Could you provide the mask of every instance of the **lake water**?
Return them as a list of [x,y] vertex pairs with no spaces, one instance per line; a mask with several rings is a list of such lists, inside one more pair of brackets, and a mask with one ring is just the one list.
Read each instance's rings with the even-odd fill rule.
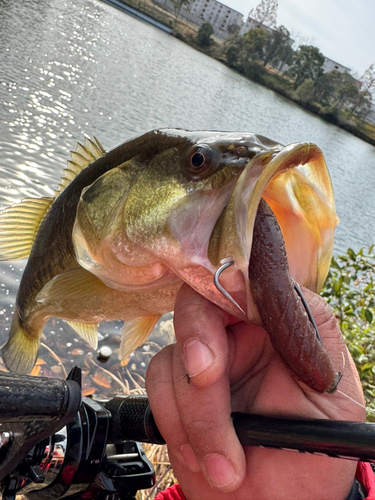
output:
[[[97,136],[107,150],[136,134],[158,127],[177,127],[191,129],[237,130],[260,133],[284,144],[308,140],[317,143],[323,150],[330,170],[336,195],[337,210],[341,221],[336,234],[335,252],[344,252],[349,245],[356,249],[375,243],[375,148],[365,142],[305,111],[277,94],[242,77],[218,62],[202,54],[163,32],[97,0],[30,0],[26,2],[0,0],[0,209],[27,196],[49,196],[57,186],[70,151],[85,134]],[[0,343],[6,339],[15,297],[24,261],[0,264]],[[69,363],[82,362],[90,372],[85,344],[72,336],[72,331],[62,322],[53,320],[50,329],[62,345],[70,344]],[[108,341],[107,332],[103,326],[103,342]]]

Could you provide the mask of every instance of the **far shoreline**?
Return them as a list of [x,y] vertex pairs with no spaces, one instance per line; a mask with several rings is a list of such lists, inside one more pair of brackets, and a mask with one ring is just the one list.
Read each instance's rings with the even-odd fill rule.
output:
[[[315,103],[309,102],[304,102],[295,98],[285,89],[280,86],[277,81],[279,77],[276,76],[261,64],[254,63],[255,71],[252,77],[245,75],[229,65],[225,59],[221,56],[215,55],[215,47],[211,47],[204,49],[194,42],[194,37],[198,31],[198,27],[194,26],[186,20],[173,18],[171,13],[157,6],[150,0],[101,0],[106,3],[120,10],[129,15],[160,29],[208,56],[213,58],[227,67],[249,80],[262,85],[287,99],[295,104],[327,122],[333,124],[375,147],[375,126],[367,122],[367,126],[371,129],[371,136],[357,126],[347,123],[340,122],[336,116],[331,113],[323,113]],[[221,46],[223,42],[213,36],[215,46]]]

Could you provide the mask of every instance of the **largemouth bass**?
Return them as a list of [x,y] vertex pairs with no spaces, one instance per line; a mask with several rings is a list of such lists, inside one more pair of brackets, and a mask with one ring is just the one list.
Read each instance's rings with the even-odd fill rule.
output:
[[[124,359],[137,347],[144,343],[162,314],[173,310],[175,297],[184,280],[207,298],[241,319],[260,324],[262,320],[250,285],[248,267],[253,244],[254,222],[261,199],[265,200],[276,218],[284,239],[290,275],[298,283],[316,292],[320,290],[329,268],[337,217],[330,178],[321,150],[312,143],[299,143],[285,147],[260,135],[245,133],[208,132],[161,129],[136,137],[105,154],[98,141],[87,141],[73,153],[64,177],[54,198],[28,199],[3,211],[0,215],[0,258],[6,260],[30,256],[19,287],[9,339],[2,352],[8,370],[24,373],[31,371],[37,356],[43,325],[52,315],[64,319],[95,349],[97,344],[97,327],[101,321],[124,320],[120,357]],[[214,285],[213,276],[222,263],[229,260],[234,264],[221,275],[221,284],[234,300],[230,302]]]

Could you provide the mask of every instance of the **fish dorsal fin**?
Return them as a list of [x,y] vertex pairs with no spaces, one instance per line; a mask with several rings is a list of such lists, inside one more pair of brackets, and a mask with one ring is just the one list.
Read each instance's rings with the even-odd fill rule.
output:
[[0,260],[14,260],[28,257],[30,253],[37,232],[41,222],[52,204],[53,198],[42,197],[44,198],[26,198],[19,203],[11,206],[5,209],[0,212]]
[[68,166],[64,171],[64,175],[57,190],[55,192],[53,198],[26,198],[19,203],[5,209],[0,212],[0,261],[5,260],[14,260],[28,257],[30,253],[38,229],[54,200],[63,190],[81,171],[98,158],[104,155],[105,152],[99,141],[94,137],[93,140],[85,137],[84,145],[78,144],[76,151],[71,153],[71,160],[68,161]]
[[67,167],[64,171],[64,175],[61,179],[60,184],[55,192],[54,197],[58,196],[77,175],[86,167],[105,154],[105,151],[96,137],[92,140],[86,137],[83,145],[78,142],[76,150],[71,152],[71,158],[68,162]]
[[87,342],[92,348],[96,350],[98,345],[98,328],[99,324],[88,324],[76,322],[68,321],[66,322],[77,332],[79,336]]
[[124,365],[126,359],[135,349],[144,344],[161,317],[161,315],[152,315],[137,318],[131,321],[125,322],[122,329],[122,336],[119,354],[120,359]]

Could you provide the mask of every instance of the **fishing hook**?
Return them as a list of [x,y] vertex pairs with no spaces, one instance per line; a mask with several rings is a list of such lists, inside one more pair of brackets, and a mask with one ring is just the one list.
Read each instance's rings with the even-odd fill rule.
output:
[[218,268],[214,275],[214,284],[215,286],[221,294],[225,297],[246,316],[246,314],[240,306],[226,290],[220,285],[219,280],[220,274],[226,269],[232,265],[234,265],[234,261],[230,261],[225,263],[220,267]]
[[[230,261],[225,263],[220,267],[217,270],[214,275],[214,284],[220,293],[225,297],[246,316],[246,314],[240,306],[226,290],[222,286],[219,282],[219,278],[222,272],[226,269],[232,265],[234,265],[234,261]],[[313,327],[315,331],[318,340],[322,345],[322,340],[317,326],[308,304],[298,284],[292,279],[294,289],[297,294],[300,298],[304,308]]]

